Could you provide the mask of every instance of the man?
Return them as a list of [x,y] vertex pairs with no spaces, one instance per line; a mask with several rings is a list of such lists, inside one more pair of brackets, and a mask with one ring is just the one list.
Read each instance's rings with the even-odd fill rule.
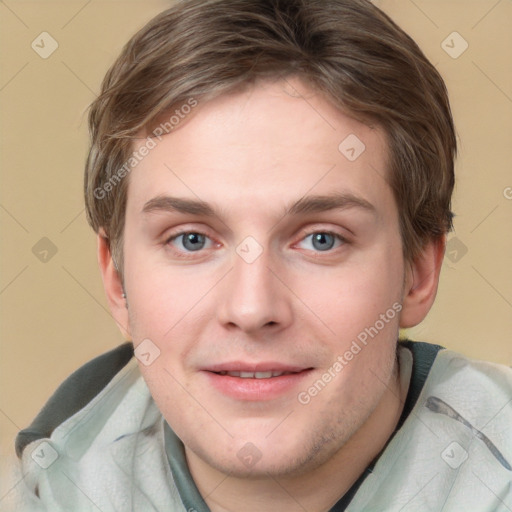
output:
[[108,73],[90,114],[91,148],[85,173],[85,198],[89,222],[98,234],[99,263],[111,312],[129,343],[93,361],[69,377],[29,427],[18,435],[17,446],[25,474],[22,504],[27,510],[70,510],[213,511],[506,510],[512,508],[511,371],[506,367],[471,360],[436,345],[398,341],[399,330],[421,323],[434,301],[451,213],[455,135],[444,82],[413,41],[370,2],[363,0],[185,0],[158,16],[132,38]]

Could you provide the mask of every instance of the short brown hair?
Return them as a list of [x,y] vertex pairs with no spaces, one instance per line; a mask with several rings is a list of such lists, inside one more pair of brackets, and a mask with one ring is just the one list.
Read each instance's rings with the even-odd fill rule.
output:
[[386,15],[366,0],[184,0],[155,17],[128,42],[104,79],[100,95],[92,104],[89,116],[91,146],[85,170],[85,200],[88,221],[96,232],[103,227],[110,244],[113,258],[122,274],[122,247],[128,179],[122,179],[129,171],[125,164],[130,160],[134,137],[150,128],[162,114],[187,103],[192,99],[205,101],[262,79],[297,76],[328,98],[343,111],[358,119],[381,126],[386,133],[389,146],[388,179],[398,207],[404,256],[409,261],[415,258],[428,241],[441,238],[453,225],[450,204],[454,183],[455,133],[446,89],[442,78],[413,40]]

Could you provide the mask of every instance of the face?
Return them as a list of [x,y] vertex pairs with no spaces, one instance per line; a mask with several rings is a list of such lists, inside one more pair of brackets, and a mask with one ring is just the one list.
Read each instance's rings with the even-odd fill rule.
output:
[[344,115],[298,79],[258,84],[243,92],[227,95],[197,106],[187,120],[158,143],[130,174],[124,240],[124,267],[130,331],[135,346],[150,354],[139,367],[164,418],[185,444],[189,459],[195,457],[224,473],[290,475],[327,461],[364,423],[382,398],[393,369],[404,280],[404,265],[396,204],[386,180],[387,147],[383,132]]

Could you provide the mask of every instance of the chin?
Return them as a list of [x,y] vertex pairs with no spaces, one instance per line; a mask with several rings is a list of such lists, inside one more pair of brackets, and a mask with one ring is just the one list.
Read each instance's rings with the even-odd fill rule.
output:
[[238,478],[278,478],[295,477],[308,472],[322,464],[328,457],[330,448],[325,445],[319,450],[314,442],[304,440],[287,438],[288,443],[285,436],[281,439],[265,438],[265,434],[261,434],[251,437],[252,441],[246,441],[247,437],[231,441],[229,446],[222,453],[201,449],[195,452],[202,460],[222,473]]

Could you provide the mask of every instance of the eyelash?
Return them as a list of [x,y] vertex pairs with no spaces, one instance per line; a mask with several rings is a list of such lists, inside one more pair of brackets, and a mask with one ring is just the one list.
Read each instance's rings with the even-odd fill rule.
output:
[[[331,255],[339,248],[350,243],[346,238],[338,233],[331,230],[315,230],[304,233],[298,243],[315,234],[323,234],[332,236],[340,242],[340,246],[324,251],[313,251],[316,255],[320,255],[323,253]],[[173,234],[165,240],[165,246],[171,246],[171,242],[186,234],[195,234],[203,236],[210,240],[215,246],[215,242],[204,232],[192,230],[184,230]],[[173,248],[173,252],[180,258],[185,259],[190,259],[194,256],[184,256],[184,254],[192,255],[196,253],[200,254],[204,249],[200,249],[197,251],[185,251],[177,250]]]

